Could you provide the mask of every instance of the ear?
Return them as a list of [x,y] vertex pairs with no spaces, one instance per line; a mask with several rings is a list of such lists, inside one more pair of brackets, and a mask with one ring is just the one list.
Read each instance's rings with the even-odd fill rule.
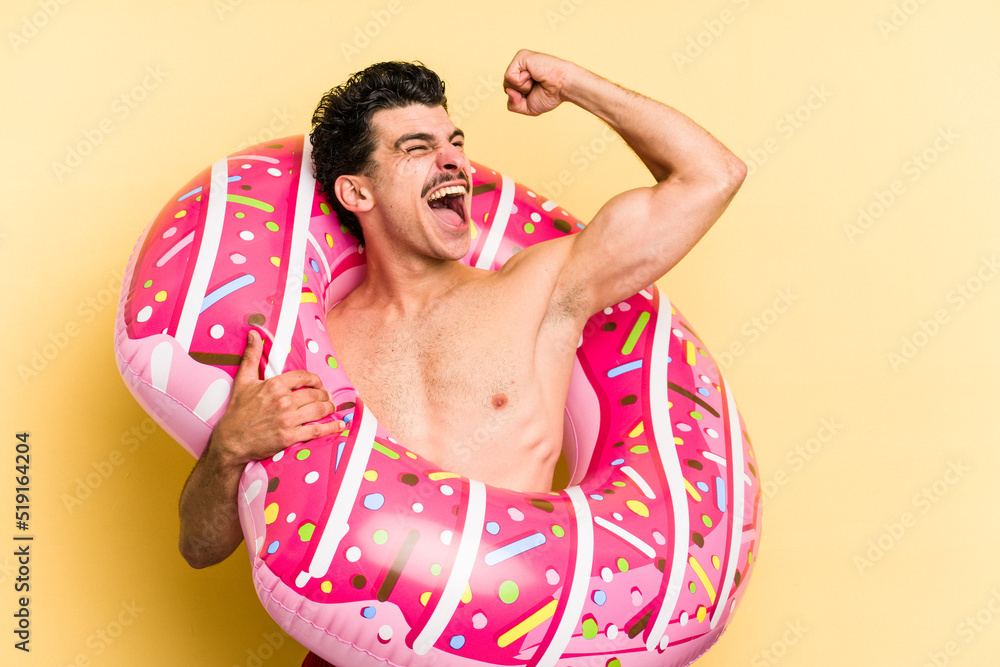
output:
[[370,181],[367,177],[355,175],[341,175],[335,182],[334,189],[337,197],[346,209],[356,214],[370,211],[375,204],[370,186]]

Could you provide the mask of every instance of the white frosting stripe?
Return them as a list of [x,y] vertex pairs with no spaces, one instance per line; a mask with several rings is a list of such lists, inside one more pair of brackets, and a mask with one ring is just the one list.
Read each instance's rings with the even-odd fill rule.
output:
[[368,468],[370,456],[374,445],[378,421],[362,403],[359,410],[355,409],[355,416],[352,427],[357,429],[354,445],[348,459],[341,484],[315,552],[307,570],[302,572],[296,579],[296,585],[302,587],[312,578],[322,577],[326,575],[340,542],[349,530],[348,518],[356,501],[365,472]]
[[315,179],[311,158],[311,146],[308,134],[304,137],[299,179],[292,225],[292,237],[287,262],[286,282],[273,342],[265,371],[265,378],[277,376],[282,372],[289,351],[298,318],[298,312],[301,302],[302,280],[304,273],[306,248],[315,187]]
[[486,488],[482,482],[470,479],[466,515],[454,564],[443,591],[428,621],[414,641],[412,650],[419,655],[425,655],[436,643],[452,618],[467,586],[478,553],[485,520],[486,498]]
[[723,586],[719,592],[715,609],[711,617],[710,626],[713,630],[726,612],[728,598],[734,584],[735,571],[738,564],[740,550],[742,542],[741,536],[744,519],[745,488],[742,482],[742,475],[744,468],[744,445],[739,415],[732,393],[720,370],[720,379],[726,393],[730,440],[730,461],[729,472],[731,499],[730,515],[728,523],[730,527],[726,570],[723,576]]
[[687,566],[688,545],[690,530],[688,507],[683,475],[674,444],[671,420],[668,409],[668,361],[671,332],[672,308],[668,298],[658,290],[659,301],[650,358],[649,384],[650,416],[656,447],[667,481],[667,488],[673,513],[673,541],[664,597],[647,636],[646,647],[649,651],[656,649],[674,612],[681,590]]
[[228,193],[228,168],[227,159],[223,158],[212,164],[204,228],[188,290],[177,326],[176,339],[185,350],[189,351],[197,323],[220,246]]
[[475,268],[490,269],[498,250],[511,214],[515,193],[515,184],[508,176],[501,174],[502,183],[500,197],[495,217],[490,223],[490,228],[481,253],[475,264]]
[[573,571],[571,586],[559,624],[547,648],[536,664],[537,667],[554,667],[567,647],[579,622],[590,585],[594,552],[594,535],[592,514],[587,500],[579,485],[565,489],[573,505],[576,518],[576,527],[578,538],[576,546],[576,559]]

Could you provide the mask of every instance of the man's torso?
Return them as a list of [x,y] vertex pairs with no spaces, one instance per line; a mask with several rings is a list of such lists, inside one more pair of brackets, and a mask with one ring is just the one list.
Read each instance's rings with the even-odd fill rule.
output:
[[468,278],[416,313],[404,313],[371,309],[350,296],[327,315],[328,330],[339,360],[367,406],[391,434],[414,451],[446,469],[495,485],[525,491],[548,491],[561,448],[564,408],[579,332],[572,320],[554,315],[550,303],[553,285],[530,263],[521,263],[519,270],[490,273],[470,270]]

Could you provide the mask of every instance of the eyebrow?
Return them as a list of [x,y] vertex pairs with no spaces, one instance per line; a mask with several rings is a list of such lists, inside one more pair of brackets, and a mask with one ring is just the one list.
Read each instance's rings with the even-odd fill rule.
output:
[[[429,142],[433,142],[435,138],[434,136],[428,133],[412,133],[403,136],[396,140],[394,145],[394,149],[397,150],[405,143],[413,140],[417,140]],[[449,136],[448,140],[451,141],[458,137],[465,138],[464,131],[457,129]]]

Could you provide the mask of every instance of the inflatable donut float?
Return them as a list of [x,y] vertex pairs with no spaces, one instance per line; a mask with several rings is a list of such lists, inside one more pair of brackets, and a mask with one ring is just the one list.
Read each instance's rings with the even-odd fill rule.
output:
[[[292,637],[333,664],[423,666],[525,665],[686,666],[709,648],[723,632],[747,586],[759,539],[761,496],[753,452],[732,395],[718,367],[684,317],[654,285],[591,318],[581,338],[566,409],[565,446],[573,486],[552,493],[517,493],[442,470],[391,437],[363,405],[339,364],[325,329],[325,312],[362,281],[366,257],[316,189],[307,138],[300,135],[262,144],[220,160],[185,185],[168,201],[137,244],[127,270],[116,322],[116,356],[121,374],[136,398],[170,435],[197,457],[224,410],[250,327],[265,339],[265,377],[302,367],[321,376],[348,428],[341,434],[295,445],[266,460],[247,464],[240,483],[238,505],[256,590],[267,611]],[[576,232],[584,226],[558,206],[486,167],[473,165],[473,245],[464,262],[493,270],[525,245]]]

